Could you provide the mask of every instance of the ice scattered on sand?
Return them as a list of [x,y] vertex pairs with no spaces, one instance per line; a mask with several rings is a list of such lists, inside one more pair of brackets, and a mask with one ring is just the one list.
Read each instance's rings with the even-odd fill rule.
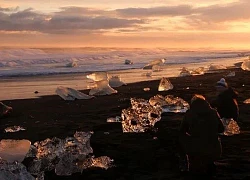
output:
[[208,71],[215,71],[219,70],[228,69],[223,65],[216,64],[218,65],[214,64],[210,64],[208,68]]
[[156,122],[160,121],[161,117],[162,109],[159,107],[155,107],[150,105],[148,101],[144,99],[141,99],[131,98],[131,105],[133,106],[126,109],[123,109],[121,114],[122,120],[122,128],[124,133],[131,132],[137,133],[146,131],[153,128]]
[[190,72],[187,68],[183,67],[181,70],[179,77],[180,75],[180,77],[191,76],[191,74],[192,76],[191,71]]
[[74,89],[72,88],[70,88],[61,86],[57,88],[55,92],[63,99],[65,100],[69,100],[71,101],[77,99],[90,99],[94,97],[92,96],[90,96]]
[[152,77],[152,71],[144,73],[142,73],[142,76],[151,77]]
[[221,120],[223,124],[225,129],[223,133],[222,134],[227,136],[231,136],[236,134],[240,134],[240,128],[237,123],[237,122],[232,119],[226,118],[222,118]]
[[22,131],[26,130],[26,129],[20,126],[13,126],[5,128],[5,129],[6,134],[8,132],[15,132]]
[[173,89],[173,85],[171,83],[167,78],[163,77],[162,78],[159,85],[158,90],[159,91],[167,91]]
[[204,74],[205,70],[205,68],[203,67],[199,67],[199,68],[192,70],[191,73],[193,75],[200,75]]
[[107,80],[101,80],[103,81],[98,81],[94,82],[96,83],[94,88],[89,91],[89,95],[93,95],[97,96],[104,95],[109,95],[114,93],[118,93],[117,92],[115,89],[111,88],[108,81]]
[[30,148],[31,142],[28,140],[18,140],[6,139],[2,139],[0,142],[0,157],[4,160],[11,163],[15,161],[22,162],[28,152]]
[[111,76],[113,77],[109,78],[109,85],[112,87],[119,87],[123,85],[127,85],[123,82],[122,81],[120,77],[121,76]]

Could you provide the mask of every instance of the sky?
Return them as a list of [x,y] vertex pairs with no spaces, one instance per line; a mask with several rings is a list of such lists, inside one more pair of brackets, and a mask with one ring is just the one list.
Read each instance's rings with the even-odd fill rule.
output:
[[234,49],[248,49],[250,46],[250,0],[191,0],[187,1],[165,0],[73,0],[70,1],[66,0],[0,0],[0,46],[21,47],[107,47],[156,48],[156,47],[175,48],[212,48],[223,49],[227,48]]

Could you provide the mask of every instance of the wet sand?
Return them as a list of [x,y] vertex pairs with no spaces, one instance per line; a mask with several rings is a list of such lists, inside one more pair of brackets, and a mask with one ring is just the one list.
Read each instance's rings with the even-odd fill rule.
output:
[[[106,123],[107,118],[121,115],[121,110],[130,106],[130,98],[134,97],[148,99],[157,94],[166,95],[170,94],[180,97],[189,102],[191,97],[196,93],[203,94],[210,102],[215,96],[214,84],[222,77],[228,74],[232,69],[218,73],[208,74],[197,76],[189,77],[169,78],[175,89],[165,92],[157,92],[159,80],[149,81],[130,84],[117,88],[118,94],[97,97],[89,100],[64,101],[58,96],[43,96],[37,99],[10,100],[2,101],[7,105],[13,107],[13,114],[0,120],[1,139],[29,139],[32,143],[49,138],[55,137],[63,138],[71,136],[77,131],[95,131],[91,138],[91,145],[94,151],[96,157],[104,155],[110,157],[114,160],[116,167],[104,170],[98,168],[86,170],[81,174],[77,174],[67,177],[60,177],[51,172],[46,173],[45,179],[106,179],[123,180],[128,179],[145,180],[186,179],[186,176],[181,175],[178,168],[177,148],[178,130],[183,114],[166,113],[162,115],[161,121],[156,124],[158,131],[154,133],[150,132],[137,134],[133,133],[122,133],[122,128],[120,123]],[[235,88],[239,93],[238,101],[240,110],[239,124],[241,128],[241,134],[230,137],[221,137],[223,152],[221,159],[216,162],[218,171],[216,179],[224,180],[231,179],[250,179],[250,106],[242,103],[245,99],[250,98],[250,72],[244,71],[240,69],[233,69],[237,75],[233,77],[225,77],[229,85]],[[14,133],[3,133],[4,128],[15,125],[20,125],[27,130]],[[146,92],[142,90],[148,86],[151,90]],[[83,90],[84,93],[88,93],[88,90]]]

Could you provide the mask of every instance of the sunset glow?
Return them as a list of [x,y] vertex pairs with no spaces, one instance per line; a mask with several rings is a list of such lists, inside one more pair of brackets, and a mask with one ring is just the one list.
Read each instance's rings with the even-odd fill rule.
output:
[[93,2],[89,0],[83,1],[78,0],[68,1],[64,0],[62,1],[56,0],[52,2],[47,0],[41,2],[29,0],[26,1],[16,0],[11,1],[3,0],[0,5],[0,32],[1,46],[30,47],[78,47],[89,46],[93,47],[97,46],[116,47],[165,47],[169,48],[173,47],[182,48],[192,47],[196,48],[203,47],[226,48],[240,48],[247,49],[250,44],[250,34],[249,30],[250,26],[250,1],[246,0],[231,1],[221,0],[202,1],[194,0],[188,2],[169,0],[135,0],[132,2],[120,2],[112,0],[97,0]]

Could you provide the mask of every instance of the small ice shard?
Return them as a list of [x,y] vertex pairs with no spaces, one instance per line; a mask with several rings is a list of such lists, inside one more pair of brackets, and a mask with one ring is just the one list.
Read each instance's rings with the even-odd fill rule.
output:
[[144,91],[150,91],[150,88],[143,88]]
[[5,128],[5,129],[6,134],[8,132],[15,132],[22,131],[26,130],[26,129],[20,126],[13,126]]
[[109,80],[109,85],[112,87],[119,87],[123,85],[127,85],[123,82],[122,83],[120,76],[112,76]]
[[110,117],[112,118],[107,118],[107,122],[121,122],[121,117],[119,116],[114,117],[116,118]]
[[164,97],[161,95],[158,95],[154,96],[149,99],[149,103],[153,106],[160,106],[164,112],[184,113],[185,112],[190,108],[188,103],[181,98],[172,96],[173,95],[168,95],[165,97]]
[[97,81],[108,80],[108,76],[107,72],[97,72],[87,75],[87,78],[93,80],[93,81]]
[[129,65],[133,64],[134,63],[130,60],[126,59],[124,62],[124,64]]
[[0,142],[0,157],[8,162],[13,162],[15,161],[22,162],[28,152],[30,148],[31,142],[28,140],[16,140],[6,139],[2,139]]
[[154,60],[150,62],[150,63],[143,67],[143,69],[152,69],[154,65],[162,66],[164,64],[165,60],[166,59],[161,59],[157,60]]
[[199,68],[192,70],[191,73],[193,75],[200,75],[204,74],[205,68],[203,67],[199,67]]
[[223,133],[223,135],[230,136],[237,134],[240,134],[240,128],[237,123],[237,122],[232,119],[228,118],[230,119],[226,118],[222,118],[221,120],[224,126],[224,130],[225,129]]
[[231,77],[235,76],[235,72],[233,71],[231,72],[230,73],[225,76],[227,77]]
[[122,110],[122,115],[121,113],[122,121],[122,125],[123,131],[124,133],[129,132],[137,132],[135,133],[144,132],[148,130],[148,129],[152,129],[157,121],[160,121],[161,117],[162,110],[161,107],[157,107],[151,106],[147,100],[131,98],[131,103],[132,107],[125,109]]
[[113,166],[113,164],[114,160],[109,157],[105,156],[100,156],[102,157],[93,158],[92,161],[91,167],[97,167],[102,168],[107,170],[109,168]]
[[250,98],[248,99],[247,99],[242,103],[249,104],[250,104]]
[[191,73],[187,68],[183,67],[181,70],[181,71],[179,76],[182,77],[187,76],[191,76],[192,74]]
[[89,91],[89,95],[93,95],[97,96],[104,95],[109,95],[114,93],[118,93],[117,92],[115,89],[111,88],[108,81],[107,80],[103,80],[101,81],[96,81],[95,84],[96,82],[96,87],[95,87]]
[[0,179],[3,180],[35,180],[35,178],[28,172],[27,171],[26,167],[21,163],[17,162],[9,163],[6,161],[0,158]]
[[173,85],[171,83],[167,78],[163,77],[160,82],[158,89],[158,91],[167,91],[173,89]]
[[241,69],[248,71],[250,71],[250,60],[246,60],[242,62],[244,63],[241,64]]
[[77,63],[77,59],[76,58],[72,58],[72,60],[70,61],[73,61],[67,64],[66,63],[66,67],[77,67],[78,66]]
[[3,116],[7,115],[8,114],[12,111],[12,107],[10,107],[6,105],[1,102],[0,103],[0,117]]
[[210,64],[208,68],[209,71],[217,71],[218,70],[227,69],[225,66],[221,65]]
[[57,88],[56,91],[56,92],[62,99],[67,100],[83,99],[90,99],[94,97],[92,96],[90,96],[74,89],[72,88],[70,88],[61,86]]

